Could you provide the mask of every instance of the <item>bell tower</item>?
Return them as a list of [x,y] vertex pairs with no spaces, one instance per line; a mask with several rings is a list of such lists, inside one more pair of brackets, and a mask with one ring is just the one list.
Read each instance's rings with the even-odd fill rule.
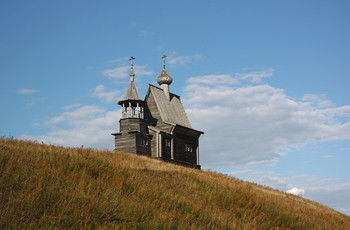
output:
[[119,120],[120,128],[120,132],[111,134],[115,136],[115,150],[118,150],[145,155],[150,155],[150,150],[149,139],[146,120],[145,122],[144,117],[144,102],[141,98],[134,82],[135,75],[133,69],[133,60],[135,59],[132,55],[129,60],[131,61],[130,82],[125,94],[124,99],[118,102],[121,107],[121,119]]
[[135,59],[132,55],[130,59],[131,63],[131,70],[129,75],[130,77],[130,82],[123,100],[122,100],[117,103],[122,106],[122,110],[121,119],[134,118],[138,118],[143,119],[144,117],[143,101],[142,101],[138,91],[134,82],[135,75],[133,69],[133,60]]

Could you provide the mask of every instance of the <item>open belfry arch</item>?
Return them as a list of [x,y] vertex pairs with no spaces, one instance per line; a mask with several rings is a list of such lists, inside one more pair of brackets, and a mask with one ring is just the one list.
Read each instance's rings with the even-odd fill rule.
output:
[[199,137],[203,132],[193,129],[187,116],[179,96],[174,94],[169,91],[169,86],[172,82],[172,78],[167,72],[165,66],[165,55],[163,55],[163,70],[156,80],[161,88],[150,84],[144,101],[142,100],[134,82],[133,60],[136,59],[132,56],[129,60],[131,61],[130,82],[123,100],[117,102],[121,107],[120,132],[111,134],[115,136],[115,150],[119,150],[144,155],[150,156],[179,164],[197,168],[200,168],[199,161]]

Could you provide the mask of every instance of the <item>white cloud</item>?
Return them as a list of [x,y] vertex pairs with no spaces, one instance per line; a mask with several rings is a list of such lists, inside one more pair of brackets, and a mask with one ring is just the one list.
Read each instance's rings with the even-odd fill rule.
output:
[[319,95],[307,94],[303,96],[302,100],[306,102],[308,102],[315,105],[320,108],[322,108],[329,107],[333,105],[333,103],[327,99],[325,95]]
[[112,69],[108,69],[103,71],[102,74],[110,78],[115,79],[122,79],[128,77],[130,70],[130,66],[122,66]]
[[236,73],[235,76],[236,77],[241,80],[247,80],[253,83],[259,83],[262,79],[263,78],[269,77],[273,76],[273,74],[275,70],[271,68],[269,68],[269,69],[261,71],[258,71],[246,73]]
[[189,56],[180,56],[175,52],[171,52],[166,56],[168,57],[166,60],[166,64],[170,64],[168,65],[172,67],[179,65],[183,65],[188,63],[192,63],[203,58],[202,55],[198,54],[193,55]]
[[95,88],[93,93],[91,95],[92,97],[96,97],[101,99],[102,102],[106,103],[110,103],[115,102],[118,95],[120,95],[121,92],[118,90],[108,92],[104,91],[106,90],[106,88],[103,84],[99,85]]
[[95,118],[97,115],[102,116],[105,111],[105,109],[99,107],[94,105],[88,105],[86,106],[82,106],[77,108],[73,111],[68,111],[64,112],[60,115],[52,118],[45,122],[44,124],[47,125],[55,125],[59,123],[66,122],[67,124],[74,125],[79,125],[82,123],[86,123],[91,119]]
[[82,105],[78,103],[74,104],[73,104],[61,107],[65,110],[70,110],[74,108],[80,107]]
[[304,189],[304,197],[326,205],[337,210],[350,215],[350,199],[349,195],[350,187],[350,180],[342,180],[338,178],[323,178],[318,176],[312,175],[301,175],[297,176],[283,178],[288,181],[296,187]]
[[326,108],[322,111],[330,116],[334,117],[337,116],[350,117],[350,105],[348,105],[346,106],[330,108]]
[[295,194],[293,195],[303,196],[305,192],[305,191],[304,189],[300,189],[296,187],[294,187],[286,191],[286,193]]
[[[126,65],[124,66],[120,66],[113,69],[108,69],[103,71],[102,74],[106,76],[111,79],[121,80],[125,78],[129,77],[130,69],[130,65]],[[134,72],[136,76],[148,76],[153,75],[153,71],[147,70],[147,65],[143,65],[139,66],[140,65],[134,65]]]
[[227,75],[208,75],[197,77],[192,77],[187,80],[191,84],[204,84],[208,85],[227,84],[236,84],[239,82],[230,75],[226,74]]
[[39,91],[35,89],[23,88],[18,90],[17,89],[16,93],[26,95],[34,94],[38,92]]
[[[349,194],[350,188],[350,182],[343,183],[334,183],[316,184],[306,185],[305,192],[305,197],[311,199],[335,209],[348,215],[350,215],[350,198]],[[315,179],[320,179],[319,177]]]
[[45,125],[56,125],[61,124],[70,126],[70,128],[56,127],[50,132],[45,135],[35,136],[24,134],[19,137],[21,139],[42,141],[49,144],[55,144],[65,146],[79,147],[83,145],[87,147],[105,149],[113,149],[114,145],[114,139],[111,133],[118,131],[118,121],[120,117],[120,111],[105,111],[105,109],[92,105],[85,106],[82,106],[70,112],[65,112],[45,122]]
[[305,197],[306,198],[323,204],[335,209],[348,215],[350,215],[350,199],[349,195],[350,187],[350,181],[343,180],[332,178],[323,178],[313,175],[302,175],[287,177],[282,176],[274,172],[268,171],[256,170],[246,169],[248,170],[234,171],[226,174],[245,180],[293,194]]
[[[204,80],[200,77],[192,78],[188,80],[189,85],[185,88],[182,99],[194,128],[202,130],[206,133],[201,138],[201,164],[211,168],[245,165],[264,165],[273,164],[275,160],[286,153],[289,149],[315,142],[324,142],[350,139],[350,121],[340,123],[334,116],[350,116],[350,111],[348,107],[330,108],[325,109],[308,102],[294,100],[288,97],[282,89],[275,88],[266,84],[241,87],[217,84],[211,85],[207,83],[208,76],[204,76]],[[219,82],[223,79],[221,75],[212,75],[212,82]]]
[[265,186],[280,190],[281,191],[285,191],[293,187],[292,184],[288,183],[288,179],[281,176],[281,175],[274,173],[276,172],[257,170],[247,169],[245,170],[228,172],[227,174],[231,176],[233,176],[239,178]]
[[127,63],[127,62],[129,58],[123,57],[120,58],[111,60],[110,60],[106,63],[109,65],[113,65],[123,63],[125,63],[123,64]]
[[65,116],[61,115],[63,116],[57,116],[52,118],[44,123],[46,125],[51,125],[60,123],[64,121],[65,121]]

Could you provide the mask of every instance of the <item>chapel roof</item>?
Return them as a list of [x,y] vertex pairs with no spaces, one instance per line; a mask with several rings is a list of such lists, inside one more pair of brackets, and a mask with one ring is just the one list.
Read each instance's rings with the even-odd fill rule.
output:
[[169,123],[175,125],[179,125],[192,129],[192,127],[189,120],[187,116],[184,108],[181,102],[180,97],[174,94],[170,93],[170,100],[167,99],[162,89],[150,84],[149,85],[149,89],[146,98],[147,98],[149,94],[152,94],[163,122]]

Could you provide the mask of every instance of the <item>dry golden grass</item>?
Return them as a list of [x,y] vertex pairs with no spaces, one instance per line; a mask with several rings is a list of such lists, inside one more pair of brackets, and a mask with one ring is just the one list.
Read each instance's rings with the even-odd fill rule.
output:
[[0,229],[350,229],[350,217],[319,204],[290,194],[283,193],[239,180],[218,173],[201,171],[167,163],[158,160],[126,153],[75,148],[65,148],[15,140],[0,139]]

